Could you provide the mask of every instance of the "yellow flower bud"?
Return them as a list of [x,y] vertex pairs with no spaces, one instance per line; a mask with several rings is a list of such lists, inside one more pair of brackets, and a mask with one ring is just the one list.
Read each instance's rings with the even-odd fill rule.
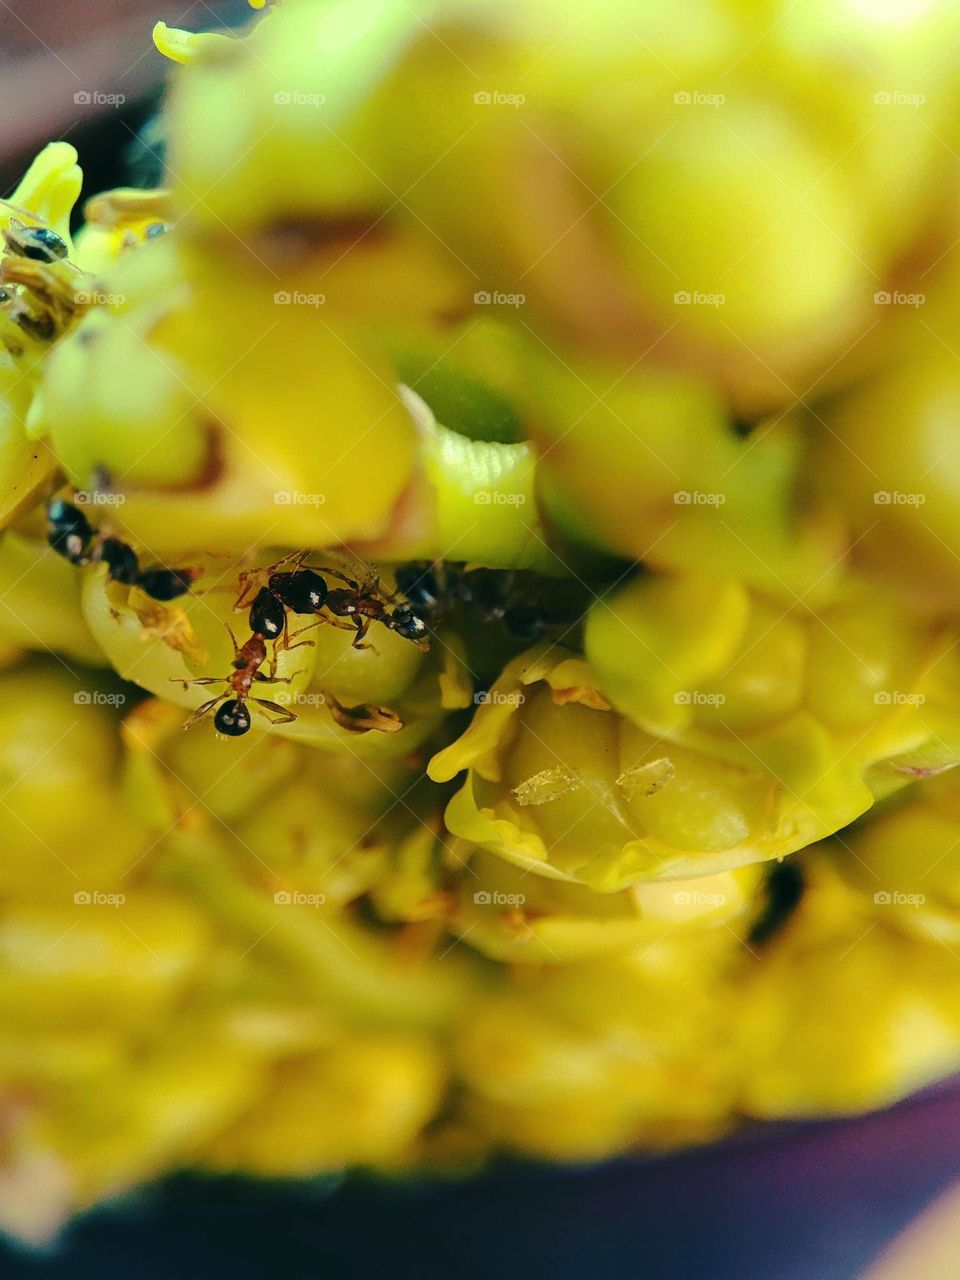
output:
[[[951,634],[906,617],[876,589],[850,580],[841,599],[813,615],[798,611],[773,623],[764,602],[751,620],[754,601],[737,581],[687,575],[640,577],[592,608],[584,645],[601,692],[649,734],[664,734],[680,747],[711,754],[769,806],[760,830],[749,835],[759,856],[780,856],[833,832],[869,808],[875,799],[905,784],[917,770],[957,763],[960,688]],[[688,800],[693,815],[704,806],[706,788]],[[765,709],[757,694],[763,688],[772,700]],[[643,806],[660,808],[659,796]],[[751,667],[760,682],[751,686]]]
[[721,967],[696,961],[675,975],[658,973],[656,961],[641,950],[630,956],[547,970],[524,989],[478,1001],[456,1046],[457,1064],[471,1092],[467,1104],[475,1123],[491,1127],[496,1138],[506,1146],[555,1159],[595,1159],[625,1149],[639,1139],[652,1148],[715,1137],[730,1122],[735,1084],[731,1059],[721,1048],[729,1008],[722,996]]
[[78,892],[115,891],[148,844],[147,836],[124,813],[118,782],[118,713],[127,699],[116,681],[103,673],[72,676],[59,661],[35,659],[4,673],[0,694],[0,789],[3,795],[5,855],[0,866],[0,892],[14,892],[33,904],[43,900],[62,908]]
[[316,1057],[285,1064],[276,1075],[273,1091],[213,1147],[207,1161],[217,1168],[272,1177],[302,1176],[336,1171],[353,1164],[391,1165],[404,1154],[441,1104],[444,1071],[438,1054],[428,1043],[408,1036],[355,1036]]
[[760,1118],[776,1118],[842,1114],[890,1104],[912,1090],[952,1072],[960,1065],[960,1001],[956,998],[955,957],[939,942],[914,940],[870,917],[872,898],[847,892],[844,914],[836,914],[830,933],[825,931],[822,917],[836,911],[830,904],[838,892],[830,868],[820,865],[812,874],[801,908],[753,967],[745,985],[738,1024],[743,1062],[743,1110]]

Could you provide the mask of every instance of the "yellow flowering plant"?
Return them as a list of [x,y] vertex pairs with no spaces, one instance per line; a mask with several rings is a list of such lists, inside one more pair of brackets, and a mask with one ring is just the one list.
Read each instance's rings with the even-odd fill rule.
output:
[[956,966],[960,929],[960,645],[956,390],[958,9],[948,0],[909,6],[695,0],[681,22],[666,0],[588,12],[569,1],[279,0],[232,36],[156,24],[153,41],[170,63],[161,184],[84,193],[76,149],[63,140],[42,150],[0,212],[0,1096],[13,1099],[0,1152],[0,1228],[37,1243],[51,1239],[75,1212],[181,1167],[266,1177],[473,1172],[502,1153],[575,1162],[717,1140],[747,1120],[846,1114],[885,1105],[960,1068]]

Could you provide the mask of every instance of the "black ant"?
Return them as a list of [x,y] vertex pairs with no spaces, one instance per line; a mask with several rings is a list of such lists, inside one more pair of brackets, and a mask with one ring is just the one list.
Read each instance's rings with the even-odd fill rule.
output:
[[240,575],[242,590],[234,605],[241,608],[249,595],[251,582],[260,584],[250,605],[249,622],[252,631],[273,639],[283,636],[285,648],[296,647],[289,644],[289,633],[287,627],[287,609],[299,615],[314,615],[322,609],[328,594],[326,581],[315,570],[299,568],[295,571],[278,572],[279,566],[290,561],[292,557],[285,557],[265,571],[257,570]]
[[53,550],[78,567],[94,562],[105,562],[111,580],[128,585],[136,585],[154,600],[167,602],[186,594],[199,572],[194,569],[171,569],[163,566],[141,569],[137,554],[129,545],[114,537],[101,537],[78,507],[62,498],[50,501],[47,509],[48,543]]
[[[280,560],[266,570],[241,575],[242,589],[236,605],[241,608],[249,594],[251,580],[261,584],[250,606],[250,624],[252,629],[274,637],[284,634],[286,647],[287,609],[299,615],[321,615],[325,607],[334,618],[349,619],[355,630],[353,647],[358,649],[370,647],[364,643],[371,622],[375,621],[424,649],[428,648],[426,623],[416,610],[408,604],[395,605],[392,599],[381,592],[375,578],[363,585],[332,568],[304,568],[302,562],[307,553],[297,553]],[[345,587],[330,588],[324,574],[343,582]],[[291,570],[281,570],[281,566],[291,562],[296,566]]]
[[215,730],[227,736],[243,736],[251,728],[251,716],[248,703],[255,703],[273,724],[290,723],[298,717],[293,712],[272,701],[251,697],[251,688],[255,682],[271,684],[290,682],[291,677],[279,677],[275,676],[276,656],[271,660],[270,675],[263,675],[259,670],[267,659],[266,643],[262,635],[255,633],[240,647],[230,631],[234,649],[233,673],[226,677],[207,677],[178,681],[172,677],[173,682],[182,683],[185,690],[191,685],[207,685],[227,682],[226,691],[202,704],[183,725],[184,729],[191,728],[214,708],[218,707],[214,717]]
[[456,607],[463,607],[480,623],[500,623],[515,638],[529,641],[539,640],[553,628],[570,624],[577,615],[521,601],[514,570],[500,571],[481,568],[469,569],[457,564],[440,564],[428,561],[412,561],[399,565],[395,572],[397,591],[407,599],[418,614],[433,625]]

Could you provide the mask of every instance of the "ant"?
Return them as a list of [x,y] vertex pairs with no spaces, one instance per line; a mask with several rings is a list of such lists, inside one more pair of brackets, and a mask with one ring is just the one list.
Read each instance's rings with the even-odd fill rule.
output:
[[[267,658],[265,628],[267,615],[265,611],[259,622],[262,629],[256,630],[242,646],[238,645],[233,633],[228,629],[234,649],[233,673],[226,677],[207,677],[180,681],[172,677],[173,683],[182,683],[185,689],[192,685],[208,685],[226,681],[227,689],[216,697],[202,704],[183,725],[184,729],[189,729],[216,707],[214,718],[215,730],[227,736],[242,736],[250,730],[252,720],[248,704],[253,702],[274,725],[288,724],[297,718],[295,713],[272,701],[250,696],[254,682],[270,684],[290,683],[293,677],[276,677],[277,646],[270,663],[270,675],[263,675],[260,670]],[[396,713],[386,708],[368,704],[346,707],[328,693],[325,700],[335,723],[350,732],[359,733],[375,730],[390,733],[403,729],[403,722]],[[272,638],[280,634],[279,628]]]
[[[256,593],[250,605],[249,622],[251,630],[268,638],[276,639],[282,635],[284,648],[298,647],[289,645],[287,610],[300,615],[315,615],[324,606],[328,593],[327,582],[315,570],[301,568],[302,553],[298,561],[296,556],[285,557],[266,570],[255,570],[240,574],[241,590],[234,607],[239,608],[246,604],[253,583]],[[295,571],[279,571],[280,566],[296,559],[298,566]]]
[[53,550],[77,566],[83,566],[95,561],[105,563],[111,580],[127,585],[136,585],[154,600],[167,602],[182,596],[189,590],[199,571],[194,569],[172,569],[161,566],[141,570],[137,554],[129,545],[114,537],[101,537],[81,509],[61,497],[50,501],[47,509],[48,543]]
[[9,227],[4,229],[2,234],[8,250],[12,254],[47,264],[67,258],[68,246],[61,236],[49,228],[27,225],[11,217]]
[[457,564],[440,564],[428,561],[411,561],[398,566],[395,573],[397,589],[411,604],[417,613],[435,623],[458,605],[464,608],[480,623],[501,623],[507,632],[519,640],[538,641],[553,628],[569,624],[574,618],[567,612],[557,612],[538,605],[519,602],[515,572],[480,568],[469,569]]
[[[307,551],[285,557],[268,568],[241,575],[242,590],[235,607],[242,607],[249,596],[251,582],[260,584],[250,607],[250,628],[276,638],[282,633],[288,648],[287,610],[300,615],[320,615],[325,607],[334,617],[326,620],[338,625],[333,619],[349,619],[355,630],[352,646],[358,649],[371,647],[364,643],[371,622],[376,621],[424,649],[428,648],[426,622],[410,604],[394,605],[393,599],[382,594],[375,578],[362,585],[337,570],[321,566],[319,570],[303,566]],[[346,586],[330,588],[324,574],[343,582]],[[281,566],[293,562],[293,570],[281,570]]]
[[376,579],[363,585],[340,574],[335,574],[348,586],[328,591],[326,607],[335,617],[350,619],[357,630],[351,645],[357,649],[370,647],[363,643],[372,621],[377,621],[403,638],[415,643],[422,649],[428,649],[427,626],[421,615],[408,603],[389,608],[393,601],[380,595]]
[[182,683],[185,690],[191,685],[207,685],[227,682],[226,691],[202,704],[184,724],[183,729],[190,729],[215,707],[214,726],[217,731],[227,736],[243,736],[251,728],[251,716],[248,703],[255,703],[273,724],[288,724],[297,718],[293,712],[272,701],[250,697],[254,682],[270,684],[289,683],[292,677],[276,677],[276,656],[271,660],[269,676],[262,674],[260,669],[267,660],[266,644],[262,635],[255,633],[241,646],[230,631],[234,650],[233,673],[225,677],[207,677],[179,681],[171,676],[173,683]]

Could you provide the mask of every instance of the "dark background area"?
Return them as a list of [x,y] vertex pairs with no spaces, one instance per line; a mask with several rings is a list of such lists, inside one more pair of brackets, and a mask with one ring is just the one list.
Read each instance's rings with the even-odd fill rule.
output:
[[847,1121],[759,1129],[727,1144],[652,1161],[624,1160],[593,1170],[566,1171],[525,1166],[504,1167],[474,1182],[387,1184],[356,1178],[335,1186],[297,1186],[181,1177],[81,1219],[68,1233],[58,1253],[47,1257],[0,1248],[0,1274],[7,1280],[195,1280],[346,1278],[512,1280],[854,1280],[907,1223],[960,1175],[960,1088],[943,1086],[883,1114]]
[[[2,0],[0,7],[0,193],[7,196],[38,149],[49,140],[65,139],[78,148],[85,176],[84,196],[124,180],[118,162],[132,135],[158,104],[168,62],[154,49],[150,32],[157,20],[192,30],[215,30],[247,22],[253,14],[245,0],[202,0],[190,4],[180,0],[33,0]],[[83,93],[120,96],[125,100],[117,105],[77,103],[76,96]]]

